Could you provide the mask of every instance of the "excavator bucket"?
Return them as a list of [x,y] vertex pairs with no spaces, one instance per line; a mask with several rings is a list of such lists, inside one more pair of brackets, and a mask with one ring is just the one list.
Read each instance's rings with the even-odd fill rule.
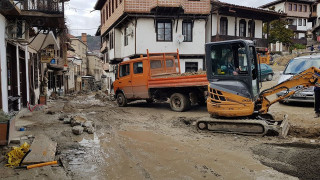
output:
[[207,130],[212,132],[221,133],[228,133],[244,135],[260,136],[269,135],[276,135],[283,138],[287,136],[288,132],[290,126],[286,117],[281,121],[266,120],[256,119],[224,119],[204,118],[197,121],[196,125],[199,130]]

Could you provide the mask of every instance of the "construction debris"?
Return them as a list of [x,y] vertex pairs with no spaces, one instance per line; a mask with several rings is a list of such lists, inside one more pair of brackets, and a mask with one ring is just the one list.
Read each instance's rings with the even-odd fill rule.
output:
[[24,144],[19,147],[12,147],[12,149],[7,155],[8,160],[8,164],[6,164],[6,166],[11,167],[15,167],[19,166],[20,163],[25,154],[29,151],[30,146],[29,144],[25,142]]
[[72,128],[72,132],[76,135],[81,135],[83,133],[84,129],[82,126],[78,125],[79,126],[75,126]]
[[63,123],[66,124],[70,124],[71,122],[71,118],[64,118]]
[[57,145],[57,143],[53,141],[48,137],[44,135],[40,135],[36,137],[35,138],[30,148],[32,150],[22,163],[26,164],[39,163],[45,162],[54,161]]
[[87,119],[81,116],[74,116],[76,117],[72,117],[71,120],[71,125],[72,127],[76,126],[80,125],[78,126],[82,126],[87,120]]

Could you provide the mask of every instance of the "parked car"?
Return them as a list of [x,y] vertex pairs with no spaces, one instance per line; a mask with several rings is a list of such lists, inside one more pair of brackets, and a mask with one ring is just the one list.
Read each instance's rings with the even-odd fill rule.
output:
[[[280,83],[305,70],[313,66],[319,69],[320,65],[320,55],[308,55],[310,56],[306,56],[295,58],[289,61],[279,79],[278,83]],[[288,98],[285,99],[285,102],[314,102],[314,87],[312,86],[308,88],[305,89],[301,89],[303,87],[301,86],[296,86],[296,87],[289,89],[289,92],[293,90],[302,90],[297,92]],[[278,93],[277,94],[278,97],[283,95],[288,92],[286,91],[282,91]]]
[[272,69],[269,65],[265,64],[260,64],[261,72],[261,76],[260,80],[263,81],[268,80],[266,81],[271,81],[273,78],[274,73]]

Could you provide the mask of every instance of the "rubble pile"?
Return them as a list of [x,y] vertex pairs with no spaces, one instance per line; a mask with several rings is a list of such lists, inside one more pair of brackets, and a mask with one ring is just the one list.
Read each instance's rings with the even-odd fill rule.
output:
[[295,54],[289,54],[291,55],[279,56],[274,59],[274,64],[277,64],[281,66],[285,66],[290,60],[298,56]]
[[90,121],[86,118],[82,116],[78,116],[70,117],[66,114],[61,114],[58,119],[61,121],[63,121],[64,124],[70,124],[72,128],[72,132],[76,135],[80,135],[84,132],[86,132],[89,134],[93,134],[95,131],[95,125],[93,121]]

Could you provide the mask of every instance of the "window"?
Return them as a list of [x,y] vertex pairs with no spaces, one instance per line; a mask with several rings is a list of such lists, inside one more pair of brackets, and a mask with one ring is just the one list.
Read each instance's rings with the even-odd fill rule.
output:
[[216,45],[212,46],[211,52],[211,56],[210,56],[212,63],[212,71],[213,75],[235,75],[248,74],[248,59],[246,53],[245,46],[241,44],[240,43],[240,48],[238,43],[234,43],[236,44],[220,45]]
[[109,1],[109,7],[108,5],[109,9],[109,17],[110,17],[112,12],[111,11],[111,1]]
[[115,4],[116,2],[116,10],[118,7],[118,0],[116,0]]
[[110,34],[109,41],[109,45],[110,49],[113,49],[114,47],[114,34],[112,31]]
[[314,5],[313,8],[313,12],[317,12],[317,5]]
[[120,66],[120,70],[119,77],[122,77],[130,75],[130,64],[125,64]]
[[101,24],[104,25],[105,23],[105,11],[103,9],[102,14],[101,18],[102,16],[101,21],[102,21]]
[[198,62],[185,62],[185,72],[197,72],[198,70]]
[[239,36],[242,37],[246,37],[246,22],[243,18],[241,21],[240,19],[239,28]]
[[157,24],[157,41],[172,41],[172,24],[171,20],[167,20],[169,21],[158,21]]
[[151,69],[163,68],[162,67],[162,61],[160,60],[151,60],[150,65]]
[[139,74],[143,73],[143,62],[137,62],[133,64],[134,74]]
[[298,24],[298,26],[302,26],[302,19],[299,19]]
[[290,2],[288,10],[291,11],[292,11],[292,4]]
[[228,35],[228,19],[225,17],[221,17],[220,22],[220,34],[223,35]]
[[248,23],[248,36],[251,37],[255,37],[255,21],[253,20],[254,21],[250,20]]
[[307,12],[307,5],[304,5],[304,12]]
[[127,46],[128,44],[128,33],[127,35],[128,31],[127,33],[127,27],[125,27],[124,30],[124,46]]
[[182,33],[184,36],[184,42],[192,42],[192,32],[193,34],[192,29],[192,22],[183,22],[182,25]]
[[303,22],[303,26],[306,26],[306,19],[304,19]]
[[293,7],[293,11],[297,11],[297,4],[294,4]]
[[112,1],[112,13],[114,13],[114,0],[109,0]]
[[106,7],[106,14],[105,12],[106,20],[107,20],[109,16],[108,11],[108,4]]
[[302,5],[299,5],[299,12],[302,12]]

